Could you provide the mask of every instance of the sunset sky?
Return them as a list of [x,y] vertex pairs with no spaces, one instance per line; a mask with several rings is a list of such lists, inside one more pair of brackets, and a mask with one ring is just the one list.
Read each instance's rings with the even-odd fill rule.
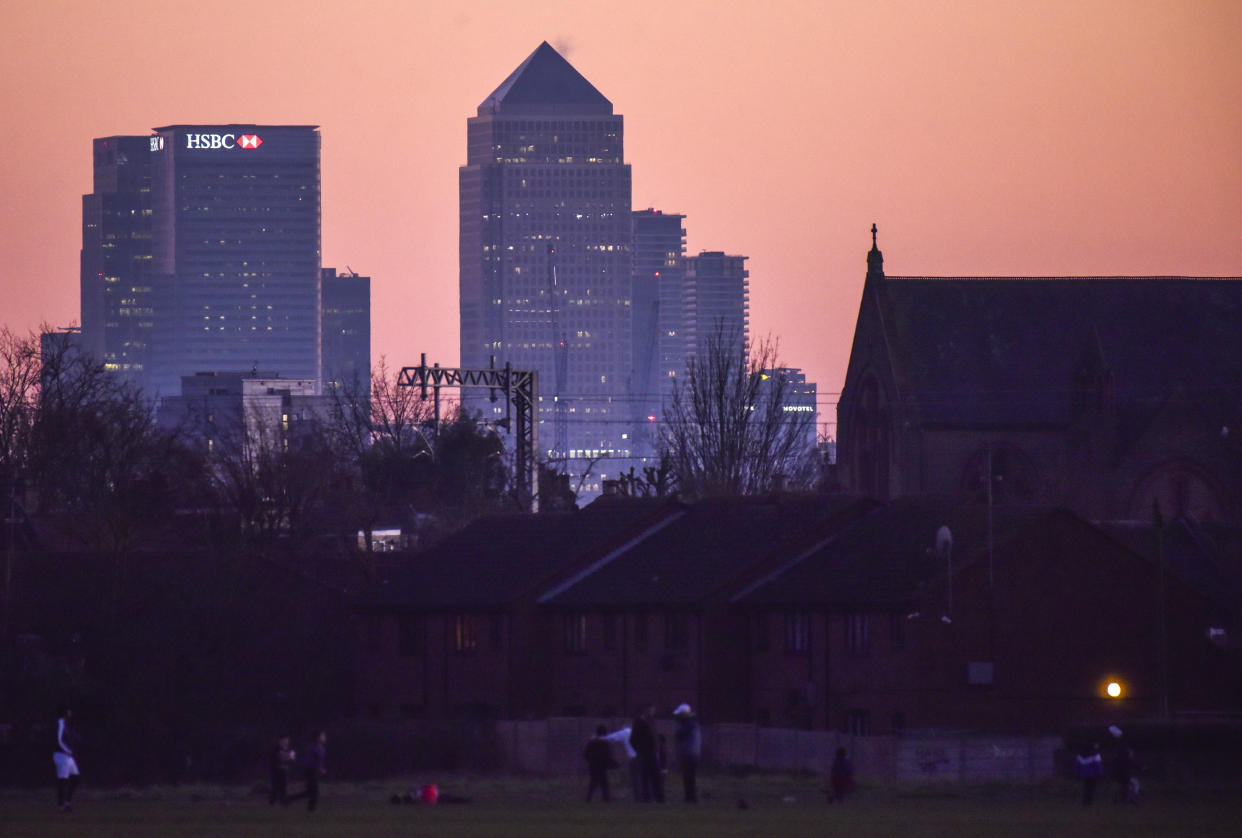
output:
[[889,275],[1242,275],[1242,2],[1116,0],[881,2],[699,2],[503,2],[126,0],[122,1],[0,0],[0,252],[3,256],[3,324],[20,331],[77,322],[81,195],[91,191],[90,140],[178,123],[318,124],[323,138],[323,264],[372,276],[373,354],[396,366],[427,358],[451,366],[458,356],[457,169],[465,160],[465,123],[485,97],[544,39],[561,51],[625,116],[625,160],[633,166],[633,205],[686,213],[689,251],[720,250],[750,256],[752,333],[777,336],[785,363],[803,368],[820,386],[822,420],[834,434],[836,393],[842,384],[874,221]]

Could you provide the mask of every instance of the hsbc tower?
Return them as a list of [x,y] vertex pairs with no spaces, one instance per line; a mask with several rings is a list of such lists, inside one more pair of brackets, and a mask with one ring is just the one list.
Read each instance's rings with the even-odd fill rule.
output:
[[[158,128],[147,138],[126,137],[127,163],[141,156],[142,186],[150,194],[137,204],[148,218],[141,226],[150,238],[147,264],[132,277],[91,270],[99,260],[88,260],[88,238],[84,231],[83,264],[83,341],[110,363],[120,355],[107,346],[109,319],[129,315],[146,346],[128,356],[140,368],[123,370],[151,396],[161,397],[179,394],[181,376],[202,372],[260,371],[285,377],[321,379],[320,336],[321,201],[320,136],[316,126],[222,125],[175,125]],[[106,250],[110,236],[106,231],[95,236]],[[101,303],[115,289],[116,304]],[[139,298],[138,315],[126,302]],[[88,316],[87,299],[95,301]]]

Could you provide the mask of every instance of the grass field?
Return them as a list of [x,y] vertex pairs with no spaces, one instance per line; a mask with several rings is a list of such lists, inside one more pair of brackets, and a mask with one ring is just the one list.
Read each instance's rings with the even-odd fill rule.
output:
[[[749,777],[709,776],[700,782],[704,800],[695,807],[678,802],[680,780],[672,777],[669,804],[639,806],[622,799],[607,805],[583,803],[584,782],[484,777],[438,777],[442,792],[472,798],[469,804],[393,805],[388,801],[394,793],[403,793],[425,778],[366,784],[324,784],[320,810],[311,814],[295,804],[287,809],[268,807],[265,796],[242,787],[189,786],[80,791],[73,814],[56,813],[52,791],[0,791],[0,835],[9,838],[42,838],[46,836],[113,836],[123,838],[210,836],[374,836],[378,838],[542,837],[601,838],[783,838],[787,836],[899,836],[903,838],[990,836],[1067,836],[1135,838],[1141,836],[1235,836],[1242,834],[1242,787],[1153,788],[1140,808],[1112,804],[1112,787],[1104,786],[1094,807],[1080,806],[1077,785],[1067,782],[1028,787],[863,788],[845,805],[827,805],[818,778],[759,774]],[[738,799],[746,799],[748,809],[739,809]]]

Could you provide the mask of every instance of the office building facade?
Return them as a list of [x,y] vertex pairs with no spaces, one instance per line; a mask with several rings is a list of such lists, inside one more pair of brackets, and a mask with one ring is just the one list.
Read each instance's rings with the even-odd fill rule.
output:
[[321,340],[323,391],[341,390],[365,395],[369,393],[371,364],[370,341],[371,326],[370,309],[370,278],[351,272],[338,274],[335,268],[323,268],[321,272],[321,314],[322,336]]
[[94,139],[92,147],[93,191],[82,198],[82,236],[80,288],[81,347],[112,371],[134,384],[145,385],[150,356],[154,315],[152,297],[152,227],[150,141],[146,136],[118,136]]
[[83,340],[86,348],[156,398],[178,394],[182,376],[202,371],[269,369],[289,377],[320,381],[320,137],[315,126],[231,125],[176,125],[157,128],[152,136],[103,138],[95,141],[95,193],[84,198],[82,277]]
[[[586,462],[599,461],[584,489],[589,493],[609,473],[608,460],[630,455],[632,340],[631,172],[623,160],[623,119],[614,113],[612,104],[547,43],[543,43],[479,106],[477,115],[468,120],[467,164],[460,169],[460,280],[461,364],[468,369],[486,367],[494,356],[497,365],[538,371],[541,396],[538,457],[560,462],[571,472],[584,470]],[[462,400],[489,420],[503,418],[505,406],[465,391]]]
[[633,212],[633,344],[634,360],[633,391],[634,435],[639,453],[644,456],[653,454],[655,449],[654,433],[664,405],[676,384],[684,375],[687,352],[686,335],[685,238],[684,215],[649,208]]
[[727,254],[717,251],[706,251],[685,260],[686,286],[685,307],[688,320],[687,344],[690,355],[704,355],[713,344],[726,340],[736,345],[736,350],[744,356],[749,346],[749,273],[745,265],[747,257]]

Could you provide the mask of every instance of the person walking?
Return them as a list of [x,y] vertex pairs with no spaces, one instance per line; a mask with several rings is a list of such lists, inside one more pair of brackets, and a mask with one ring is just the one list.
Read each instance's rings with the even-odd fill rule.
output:
[[674,737],[678,761],[682,771],[685,803],[698,803],[697,786],[697,772],[701,755],[702,740],[699,720],[688,704],[683,703],[676,708],[673,714],[677,725]]
[[601,724],[596,729],[595,736],[589,740],[584,749],[584,757],[588,765],[589,777],[589,785],[586,800],[590,802],[596,789],[600,789],[602,801],[606,802],[610,801],[608,770],[619,766],[613,757],[609,741],[605,738],[607,734],[607,727]]
[[269,805],[288,805],[288,779],[290,771],[296,759],[296,754],[291,745],[290,736],[281,736],[276,741],[271,752],[269,765],[270,771],[270,782]]
[[72,711],[70,707],[62,707],[58,714],[56,744],[53,756],[57,777],[57,788],[58,810],[65,813],[72,812],[72,799],[80,778],[80,773],[73,750],[77,743],[77,736],[71,725]]
[[1076,757],[1078,775],[1083,782],[1082,805],[1087,806],[1093,804],[1095,789],[1099,778],[1102,774],[1102,760],[1099,742],[1092,742],[1090,747]]

